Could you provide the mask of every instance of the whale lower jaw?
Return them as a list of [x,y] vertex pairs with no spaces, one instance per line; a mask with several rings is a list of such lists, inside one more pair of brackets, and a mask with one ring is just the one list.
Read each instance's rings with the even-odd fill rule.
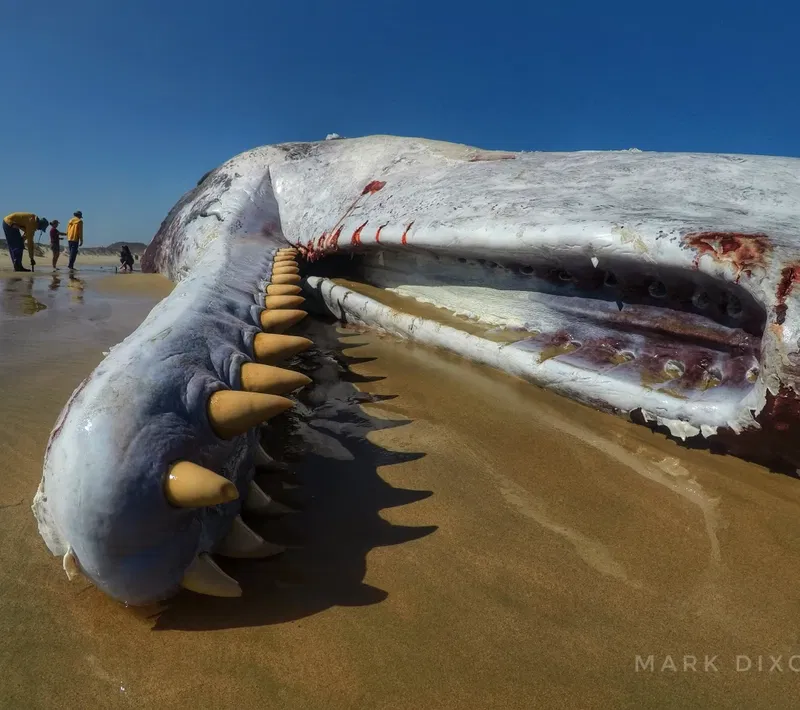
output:
[[637,410],[643,419],[667,428],[672,435],[682,440],[696,436],[712,436],[721,428],[744,429],[753,423],[753,411],[763,406],[763,390],[753,383],[744,391],[734,388],[714,398],[689,397],[643,386],[626,374],[616,373],[613,366],[604,372],[572,359],[567,360],[552,353],[553,346],[543,345],[548,340],[535,337],[509,342],[488,339],[434,319],[410,314],[327,278],[310,275],[304,287],[322,301],[330,312],[341,321],[382,330],[412,341],[448,350],[465,358],[506,372],[598,409],[616,414],[629,414]]

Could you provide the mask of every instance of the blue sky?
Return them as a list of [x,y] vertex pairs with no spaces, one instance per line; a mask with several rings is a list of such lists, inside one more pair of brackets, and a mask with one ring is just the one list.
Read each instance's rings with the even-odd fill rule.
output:
[[321,139],[333,131],[349,137],[377,133],[422,136],[502,149],[531,150],[620,149],[758,153],[800,156],[797,32],[800,10],[795,2],[663,2],[515,1],[385,0],[194,1],[176,0],[0,0],[4,42],[0,75],[2,156],[0,212],[29,211],[65,221],[76,208],[84,212],[87,245],[123,240],[149,242],[168,210],[205,172],[243,150],[267,143]]

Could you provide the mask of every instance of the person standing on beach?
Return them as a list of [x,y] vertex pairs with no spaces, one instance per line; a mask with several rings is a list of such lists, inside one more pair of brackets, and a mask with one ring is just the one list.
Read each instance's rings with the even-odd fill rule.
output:
[[73,269],[78,252],[78,248],[83,245],[83,220],[81,211],[76,211],[73,217],[69,221],[67,227],[67,235],[69,251],[69,261],[68,265],[69,269]]
[[60,241],[64,235],[65,237],[67,232],[62,232],[58,230],[59,220],[53,220],[51,226],[49,234],[50,238],[50,243],[52,255],[52,260],[53,270],[57,269],[57,261],[58,261],[61,249]]
[[15,272],[27,272],[31,270],[22,266],[22,256],[26,245],[32,269],[35,265],[35,250],[33,238],[36,230],[44,232],[49,223],[46,219],[39,217],[32,213],[18,212],[6,216],[3,220],[3,230]]

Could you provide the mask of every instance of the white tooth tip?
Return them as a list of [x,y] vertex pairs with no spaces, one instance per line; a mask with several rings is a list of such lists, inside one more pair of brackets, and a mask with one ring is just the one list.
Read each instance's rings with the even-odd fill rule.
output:
[[274,463],[274,459],[273,459],[266,453],[261,445],[257,443],[254,450],[254,461],[256,465],[268,467]]
[[234,520],[230,532],[217,548],[216,552],[224,556],[242,559],[264,558],[276,555],[285,551],[285,547],[266,541],[244,524],[238,515]]
[[280,515],[296,512],[287,506],[275,500],[268,495],[255,483],[251,482],[249,489],[248,494],[243,506],[245,511],[256,514],[267,515]]
[[80,575],[80,571],[77,560],[70,545],[66,554],[63,556],[62,563],[63,568],[70,582]]
[[596,269],[600,261],[596,258],[598,257],[592,257],[591,260],[591,262]]

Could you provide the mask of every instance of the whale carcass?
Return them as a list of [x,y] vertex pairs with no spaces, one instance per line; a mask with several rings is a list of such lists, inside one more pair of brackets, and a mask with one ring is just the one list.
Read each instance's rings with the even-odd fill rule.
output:
[[178,285],[72,394],[55,425],[46,450],[43,478],[33,506],[42,538],[70,575],[81,573],[112,598],[135,605],[168,598],[183,587],[215,596],[239,596],[241,589],[210,556],[261,557],[281,550],[258,536],[242,522],[241,510],[268,512],[274,502],[253,483],[254,468],[268,460],[256,437],[259,425],[292,406],[291,394],[309,379],[280,365],[312,343],[287,331],[301,321],[310,298],[340,318],[460,353],[594,407],[658,426],[683,441],[716,442],[741,455],[763,456],[790,468],[800,466],[796,282],[800,279],[800,159],[640,152],[507,153],[419,139],[378,136],[265,146],[242,154],[209,173],[170,212],[143,257],[143,269],[167,274]]

